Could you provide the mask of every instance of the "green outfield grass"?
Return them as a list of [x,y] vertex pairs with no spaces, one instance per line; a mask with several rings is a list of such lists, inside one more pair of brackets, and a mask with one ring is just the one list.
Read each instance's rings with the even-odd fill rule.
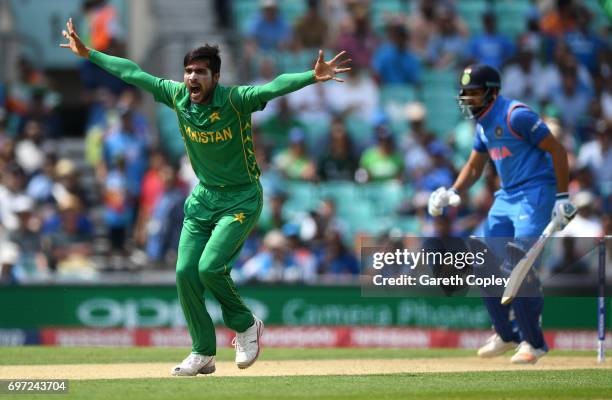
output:
[[[97,400],[206,399],[335,399],[478,399],[553,399],[612,398],[612,371],[608,369],[586,369],[567,371],[520,371],[400,374],[357,376],[244,377],[211,377],[163,379],[71,380],[68,395],[36,396],[16,395],[14,399],[88,399]],[[0,347],[0,365],[32,364],[141,362],[176,362],[184,357],[187,349],[167,348],[102,348]],[[270,349],[264,349],[262,360],[310,359],[439,358],[461,357],[472,355],[474,351],[454,350],[331,349]],[[553,352],[549,356],[563,355],[595,357],[593,352]],[[221,349],[218,359],[230,361],[233,357],[233,349]],[[0,400],[12,397],[0,394]]]
[[[182,360],[188,353],[190,349],[186,348],[155,348],[137,347],[131,348],[109,347],[55,347],[29,346],[27,347],[0,347],[0,365],[70,364],[156,362],[176,362]],[[373,358],[382,359],[421,358],[439,358],[471,356],[475,354],[475,350],[463,349],[357,349],[328,348],[304,349],[265,348],[263,357],[267,360],[292,360]],[[594,352],[584,351],[552,351],[546,356],[586,356],[595,357]],[[234,356],[234,348],[220,348],[216,358],[221,361],[232,361]]]
[[[349,399],[354,400],[387,399],[594,399],[612,398],[612,381],[609,370],[577,370],[573,371],[541,371],[466,373],[410,374],[358,376],[231,378],[227,377],[192,379],[137,379],[121,380],[71,381],[68,395],[50,395],[50,398],[73,399],[109,400],[126,399],[132,400],[181,399],[326,399]],[[15,399],[40,399],[41,396],[15,395]]]

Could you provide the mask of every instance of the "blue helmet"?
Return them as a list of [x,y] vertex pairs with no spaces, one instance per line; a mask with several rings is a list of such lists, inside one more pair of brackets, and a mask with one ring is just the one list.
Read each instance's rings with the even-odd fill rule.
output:
[[[464,115],[468,118],[476,118],[494,101],[497,94],[501,88],[501,80],[499,72],[494,68],[488,65],[480,64],[475,64],[467,67],[462,71],[459,77],[459,95],[457,98],[459,107]],[[476,90],[482,88],[482,92],[477,95],[465,93],[468,90]]]

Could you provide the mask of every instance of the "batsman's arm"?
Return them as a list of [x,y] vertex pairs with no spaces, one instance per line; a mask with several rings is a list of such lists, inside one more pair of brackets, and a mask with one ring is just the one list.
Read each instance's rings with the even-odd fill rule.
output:
[[551,134],[550,130],[541,117],[530,109],[525,107],[520,107],[513,110],[509,119],[511,129],[516,132],[523,138],[543,151],[548,152],[551,156],[557,182],[557,193],[568,193],[569,171],[567,153],[562,144]]
[[542,150],[548,152],[551,156],[557,182],[557,193],[567,193],[569,184],[569,169],[567,152],[563,146],[552,134],[549,134],[543,138],[538,147]]
[[468,190],[480,177],[488,160],[488,153],[472,150],[469,158],[466,164],[462,169],[452,187],[453,190],[460,194]]

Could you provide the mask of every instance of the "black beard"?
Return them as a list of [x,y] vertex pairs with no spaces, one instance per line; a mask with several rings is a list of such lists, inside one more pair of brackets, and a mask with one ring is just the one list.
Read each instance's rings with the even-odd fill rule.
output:
[[479,118],[483,112],[484,112],[486,108],[485,106],[480,106],[482,107],[476,107],[472,108],[472,111],[473,115],[477,118]]

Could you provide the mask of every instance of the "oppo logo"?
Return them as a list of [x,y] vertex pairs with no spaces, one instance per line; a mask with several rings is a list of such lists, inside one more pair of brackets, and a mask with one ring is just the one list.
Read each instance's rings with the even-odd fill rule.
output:
[[[178,300],[165,300],[157,298],[146,298],[119,300],[107,298],[92,298],[78,305],[77,314],[79,322],[88,327],[104,328],[117,327],[133,328],[142,327],[184,327],[186,324],[180,304]],[[264,303],[253,299],[244,299],[245,302],[258,317],[265,319],[268,315],[268,308]],[[207,301],[206,307],[214,323],[219,325],[223,321],[220,307],[217,302]]]

